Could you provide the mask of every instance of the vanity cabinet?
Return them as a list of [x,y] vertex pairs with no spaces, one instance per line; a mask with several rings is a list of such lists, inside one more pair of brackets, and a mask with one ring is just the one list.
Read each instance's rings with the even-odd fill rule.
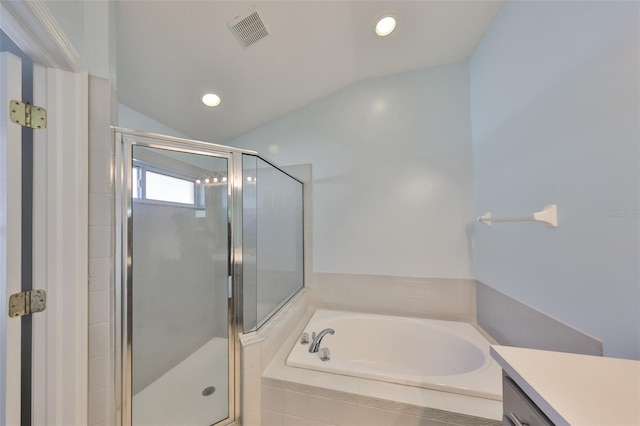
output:
[[503,369],[503,425],[509,426],[530,425],[580,426],[585,425],[640,425],[640,361],[513,347],[499,346],[493,345],[491,349],[491,355]]
[[552,426],[554,425],[535,404],[506,373],[503,372],[503,426],[522,426],[526,425],[533,426]]

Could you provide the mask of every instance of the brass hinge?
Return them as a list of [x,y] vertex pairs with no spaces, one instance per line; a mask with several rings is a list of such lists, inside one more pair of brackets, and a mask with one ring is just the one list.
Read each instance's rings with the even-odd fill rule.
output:
[[13,122],[22,126],[34,129],[45,129],[47,125],[47,120],[46,111],[43,107],[34,106],[28,103],[24,103],[16,100],[10,100],[10,120]]
[[44,311],[46,307],[46,290],[30,290],[24,292],[11,295],[9,301],[9,317],[18,317]]

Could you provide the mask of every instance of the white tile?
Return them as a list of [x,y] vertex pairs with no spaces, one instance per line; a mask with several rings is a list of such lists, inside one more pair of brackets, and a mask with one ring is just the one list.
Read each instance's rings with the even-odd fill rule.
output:
[[103,323],[101,324],[93,325],[89,327],[89,346],[88,350],[89,354],[89,358],[97,357],[99,356],[108,355],[109,350],[108,331],[108,323]]
[[105,422],[107,419],[107,415],[109,402],[108,395],[106,389],[101,390],[89,393],[88,402],[88,413],[89,425],[96,425]]
[[255,387],[259,388],[261,383],[261,367],[257,366],[244,371],[243,372],[243,386],[249,388]]
[[93,149],[89,149],[89,193],[98,194],[113,194],[113,183],[112,178],[113,174],[110,154],[107,150]]
[[429,296],[428,296],[424,299],[423,312],[435,313],[442,312],[442,306],[441,308],[442,303],[440,298],[439,297],[435,297],[433,295]]
[[89,260],[89,291],[109,290],[110,286],[111,273],[110,272],[111,265],[110,264],[111,258],[98,258]]
[[267,410],[261,410],[261,426],[283,426],[283,413],[277,413]]
[[390,426],[420,426],[424,423],[422,418],[417,416],[412,415],[390,411],[387,414],[387,424]]
[[89,300],[89,325],[99,324],[100,323],[107,322],[109,319],[109,314],[108,310],[109,304],[109,291],[103,291],[89,292],[88,298]]
[[109,226],[89,226],[89,258],[105,258],[111,256],[111,242],[113,227]]
[[111,115],[111,108],[110,101],[112,94],[110,80],[90,75],[89,76],[89,119],[90,127],[100,125],[107,128],[110,124],[108,119]]
[[454,297],[440,297],[438,300],[438,312],[448,314],[453,313],[457,313],[459,310],[459,306],[458,299]]
[[458,285],[458,283],[454,281],[450,280],[445,280],[447,281],[443,281],[439,289],[442,297],[452,299],[456,299],[462,296],[464,290],[462,286]]
[[314,420],[307,419],[307,421],[306,425],[309,426],[334,426],[331,424],[323,423],[314,421]]
[[89,195],[89,225],[97,226],[101,225],[104,226],[113,225],[113,220],[112,218],[113,212],[112,208],[113,204],[113,197],[108,194],[94,193]]
[[108,387],[109,381],[109,371],[108,367],[109,363],[109,358],[107,355],[89,359],[89,372],[89,392],[100,390]]
[[386,426],[387,422],[387,414],[386,410],[376,408],[367,406],[358,405],[358,425],[363,426]]
[[307,414],[307,406],[306,395],[302,393],[294,392],[285,390],[283,396],[284,408],[283,410],[284,414],[293,416],[297,417],[306,418]]
[[424,297],[418,296],[413,296],[408,298],[408,308],[410,313],[424,313],[426,310],[426,300]]
[[259,410],[244,415],[243,420],[243,426],[261,426],[261,411]]
[[261,349],[262,344],[263,343],[259,342],[243,347],[243,367],[245,370],[250,369],[254,367],[260,367],[262,354]]
[[262,408],[276,412],[282,413],[284,410],[283,399],[284,390],[272,387],[262,386],[261,390],[261,400]]
[[357,405],[354,403],[345,402],[340,400],[332,399],[331,404],[332,423],[338,426],[354,426],[358,424],[358,414]]
[[360,379],[356,377],[332,374],[314,371],[309,371],[307,380],[305,383],[310,386],[320,387],[322,388],[343,391],[343,392],[358,393],[360,388]]
[[350,305],[352,300],[351,293],[347,291],[337,291],[333,292],[326,292],[322,294],[322,302],[330,305],[343,306]]
[[104,116],[100,116],[93,110],[97,108],[102,104],[106,104],[104,98],[96,102],[90,102],[89,112],[90,110],[89,119],[89,149],[94,150],[106,150],[108,145],[107,144],[111,138],[107,130],[109,126],[108,119],[109,121],[109,115]]
[[307,395],[307,419],[323,423],[331,423],[332,419],[331,414],[331,399],[325,398],[313,395]]
[[306,426],[307,422],[305,418],[296,417],[294,416],[284,415],[283,418],[283,426]]
[[256,411],[260,411],[261,407],[261,396],[260,387],[244,388],[243,391],[243,413],[245,414],[250,413]]
[[386,300],[377,289],[369,289],[365,286],[361,285],[354,291],[349,293],[350,303],[354,306],[367,310],[374,308],[388,309],[389,307]]

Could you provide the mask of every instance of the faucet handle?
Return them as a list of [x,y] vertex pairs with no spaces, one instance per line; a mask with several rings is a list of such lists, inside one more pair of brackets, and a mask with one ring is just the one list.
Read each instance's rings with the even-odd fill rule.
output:
[[310,340],[309,339],[309,334],[305,332],[301,335],[300,343],[304,345],[308,344]]
[[329,348],[321,348],[320,351],[320,360],[324,362],[326,362],[330,360],[330,356],[331,356]]
[[314,340],[316,339],[316,332],[312,332],[312,334],[311,339]]

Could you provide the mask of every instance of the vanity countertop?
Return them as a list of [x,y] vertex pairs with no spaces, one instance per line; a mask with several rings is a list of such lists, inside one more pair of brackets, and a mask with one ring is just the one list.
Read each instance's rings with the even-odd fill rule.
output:
[[506,372],[541,410],[557,425],[640,425],[640,361],[556,352],[501,346],[491,346],[491,354]]

